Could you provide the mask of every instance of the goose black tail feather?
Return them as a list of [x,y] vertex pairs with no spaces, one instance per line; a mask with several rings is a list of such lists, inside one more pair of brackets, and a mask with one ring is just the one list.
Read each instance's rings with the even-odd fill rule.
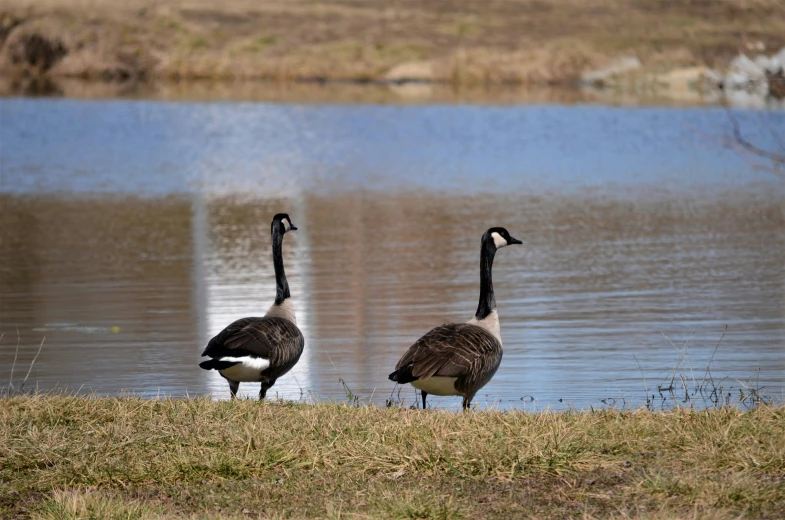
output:
[[408,365],[401,368],[390,374],[389,374],[388,378],[392,381],[394,381],[400,384],[405,384],[420,379],[412,375],[412,365]]
[[239,363],[238,362],[222,361],[219,359],[210,359],[205,361],[204,361],[199,364],[200,368],[207,370],[215,369],[216,370],[223,370],[231,367]]

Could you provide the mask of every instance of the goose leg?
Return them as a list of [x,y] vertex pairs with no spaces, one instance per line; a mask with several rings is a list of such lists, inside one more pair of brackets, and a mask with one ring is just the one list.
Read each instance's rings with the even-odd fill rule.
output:
[[464,413],[470,409],[471,400],[471,397],[465,397],[464,396],[462,405]]
[[236,394],[239,388],[239,382],[230,380],[228,380],[230,392],[231,394],[231,398],[234,399],[236,398]]
[[265,381],[261,383],[261,387],[260,391],[259,398],[260,401],[264,399],[265,399],[267,390],[274,385],[275,381],[276,380],[271,380],[273,381]]
[[426,398],[428,394],[424,391],[421,391],[422,399],[422,407],[424,411],[426,408]]

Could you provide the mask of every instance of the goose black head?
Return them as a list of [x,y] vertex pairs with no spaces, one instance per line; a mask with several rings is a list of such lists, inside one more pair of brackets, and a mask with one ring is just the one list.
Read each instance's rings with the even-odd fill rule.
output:
[[494,227],[487,230],[482,237],[483,244],[492,245],[495,250],[509,245],[522,244],[520,240],[513,238],[505,228],[501,227]]
[[298,229],[292,222],[288,214],[284,213],[279,213],[274,216],[271,226],[271,232],[275,231],[277,228],[282,235],[289,231],[297,230]]

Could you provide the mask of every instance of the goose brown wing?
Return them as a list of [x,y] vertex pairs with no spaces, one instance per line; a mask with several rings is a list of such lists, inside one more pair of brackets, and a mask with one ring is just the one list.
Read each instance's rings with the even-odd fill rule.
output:
[[304,338],[295,324],[286,319],[273,317],[263,318],[244,318],[234,322],[209,341],[202,355],[217,358],[227,356],[240,357],[244,356],[261,357],[270,360],[271,364],[281,364],[288,365],[292,360],[296,362],[302,352],[304,344]]
[[411,365],[411,374],[416,379],[426,379],[433,376],[456,377],[463,380],[470,379],[485,378],[489,368],[491,376],[501,359],[502,352],[500,342],[489,332],[480,326],[464,323],[447,324],[433,329],[414,343],[396,365],[396,371]]

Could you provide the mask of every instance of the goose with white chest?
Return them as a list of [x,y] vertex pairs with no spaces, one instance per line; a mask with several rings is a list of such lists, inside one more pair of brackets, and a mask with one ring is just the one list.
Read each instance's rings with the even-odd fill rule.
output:
[[424,410],[428,394],[445,396],[454,395],[463,397],[463,409],[467,411],[476,392],[490,381],[500,365],[503,353],[501,334],[492,280],[492,266],[496,251],[505,246],[523,243],[511,236],[507,230],[501,227],[495,227],[487,230],[482,236],[480,262],[480,295],[478,307],[474,317],[466,323],[450,323],[432,329],[413,344],[398,362],[389,379],[400,384],[410,383],[421,391]]
[[236,397],[240,382],[261,382],[259,398],[264,399],[267,391],[281,377],[296,365],[304,349],[304,338],[298,327],[283,264],[282,248],[283,238],[287,232],[297,230],[287,213],[278,213],[273,219],[271,227],[273,261],[276,281],[276,295],[274,303],[263,317],[242,318],[232,323],[209,341],[202,355],[211,357],[199,365],[206,370],[216,369],[228,381],[231,397]]

